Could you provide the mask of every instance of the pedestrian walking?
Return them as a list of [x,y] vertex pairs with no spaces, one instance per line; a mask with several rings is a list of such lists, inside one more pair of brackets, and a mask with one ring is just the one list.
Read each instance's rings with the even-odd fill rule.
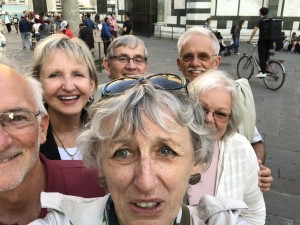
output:
[[9,14],[7,13],[9,12],[5,12],[4,18],[4,22],[7,28],[8,33],[12,32],[11,31],[11,18]]
[[30,41],[31,25],[29,21],[25,18],[25,14],[22,14],[21,19],[19,23],[19,29],[21,34],[23,50],[25,50],[26,49],[25,40],[27,40],[29,44],[30,48],[30,50],[34,49],[32,47],[32,42]]
[[107,54],[107,49],[111,42],[111,38],[112,38],[110,22],[111,22],[110,17],[106,16],[102,24],[101,37],[101,38],[103,41],[104,49],[104,53],[106,57]]
[[230,51],[233,50],[235,54],[241,54],[239,53],[240,37],[240,32],[245,21],[244,20],[240,20],[238,23],[234,24],[231,30],[232,37],[232,41],[233,41],[231,45],[227,48],[227,52],[230,56]]
[[17,16],[17,14],[15,14],[12,20],[13,22],[13,24],[16,30],[16,33],[19,33],[19,26],[18,28],[19,24],[19,20]]
[[131,20],[130,19],[130,14],[129,12],[125,12],[124,18],[125,20],[123,24],[122,33],[122,35],[125,35],[132,34],[133,30],[133,24]]

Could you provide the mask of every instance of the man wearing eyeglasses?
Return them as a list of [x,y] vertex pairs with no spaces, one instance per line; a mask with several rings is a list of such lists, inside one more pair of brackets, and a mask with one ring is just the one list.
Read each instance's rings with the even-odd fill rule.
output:
[[[180,36],[177,45],[178,53],[177,64],[179,69],[185,77],[191,81],[206,71],[214,69],[218,69],[221,62],[221,56],[219,56],[220,45],[217,39],[213,33],[209,30],[201,27],[192,27]],[[259,184],[262,191],[269,191],[273,178],[271,175],[271,170],[268,168],[262,165],[265,160],[265,153],[266,155],[264,144],[261,136],[257,131],[256,127],[248,127],[249,124],[241,124],[246,128],[248,128],[248,130],[252,130],[249,140],[256,154],[260,164],[260,177]],[[251,94],[251,98],[253,98],[251,90],[248,84],[249,91]],[[242,80],[238,82],[245,86]],[[245,117],[248,115],[244,115]]]
[[41,209],[40,200],[40,195],[41,191],[57,192],[84,197],[90,197],[103,196],[105,192],[98,184],[96,172],[88,171],[84,169],[81,161],[70,160],[70,161],[52,161],[39,154],[39,148],[40,144],[45,142],[48,125],[48,115],[43,105],[42,96],[42,89],[40,83],[32,77],[19,74],[16,70],[12,69],[12,65],[11,60],[0,54],[0,88],[2,92],[0,96],[0,194],[0,225],[13,224],[24,225],[38,218],[44,217],[48,212]]
[[145,74],[148,66],[147,61],[147,50],[145,46],[143,41],[137,37],[132,35],[124,35],[126,36],[121,36],[115,39],[109,46],[107,50],[107,55],[103,61],[103,65],[107,73],[110,80],[112,80],[124,77],[128,75]]

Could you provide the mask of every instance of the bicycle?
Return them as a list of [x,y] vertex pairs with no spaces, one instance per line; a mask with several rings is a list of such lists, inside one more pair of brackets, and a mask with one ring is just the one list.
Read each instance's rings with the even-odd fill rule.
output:
[[[267,63],[267,76],[259,79],[263,79],[265,86],[269,89],[274,91],[279,89],[281,88],[285,81],[285,74],[286,76],[285,68],[283,64],[284,60],[269,59]],[[243,55],[239,60],[237,66],[237,74],[239,78],[245,78],[249,80],[254,73],[254,71],[259,72],[260,68],[259,61],[256,55],[256,43],[252,43],[253,47],[252,51],[250,55],[245,53]]]

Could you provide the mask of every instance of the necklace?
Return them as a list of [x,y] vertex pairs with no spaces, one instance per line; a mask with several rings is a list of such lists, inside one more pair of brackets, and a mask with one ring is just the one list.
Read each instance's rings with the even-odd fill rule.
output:
[[69,157],[70,157],[73,161],[76,154],[77,154],[79,149],[77,148],[76,152],[74,154],[70,154],[67,150],[65,146],[62,142],[58,136],[54,131],[51,127],[51,129],[54,135],[60,143],[62,146],[62,147]]

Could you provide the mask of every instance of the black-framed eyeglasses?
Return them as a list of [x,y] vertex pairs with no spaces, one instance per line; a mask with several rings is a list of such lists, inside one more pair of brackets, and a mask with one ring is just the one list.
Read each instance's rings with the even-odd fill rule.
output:
[[187,94],[188,94],[187,87],[187,83],[185,78],[175,74],[161,73],[157,74],[143,77],[126,77],[117,79],[105,84],[102,89],[102,97],[113,96],[118,94],[122,94],[127,90],[144,80],[149,80],[155,87],[159,87],[164,89],[165,90],[177,90],[184,89]]
[[20,109],[22,110],[17,110],[9,112],[4,113],[0,113],[0,123],[2,127],[8,134],[15,135],[19,135],[27,133],[33,130],[34,126],[33,126],[36,120],[37,116],[39,116],[40,112],[35,113],[31,111],[24,109]]
[[108,57],[112,60],[117,61],[122,64],[127,64],[131,61],[129,60],[133,60],[134,64],[139,65],[145,64],[147,61],[147,57],[137,56],[133,57],[129,57],[125,55],[120,55],[118,56],[114,56]]
[[214,110],[210,109],[203,105],[201,105],[203,110],[204,111],[206,115],[210,112],[212,112],[213,116],[215,120],[216,121],[222,123],[227,123],[231,117],[231,114],[229,113],[223,112],[218,110]]
[[[199,52],[197,53],[196,54],[196,58],[201,61],[209,61],[213,58],[211,57],[217,56],[216,54],[212,54],[205,52]],[[195,56],[195,54],[193,53],[186,53],[182,55],[181,58],[184,62],[190,62],[194,60]]]

